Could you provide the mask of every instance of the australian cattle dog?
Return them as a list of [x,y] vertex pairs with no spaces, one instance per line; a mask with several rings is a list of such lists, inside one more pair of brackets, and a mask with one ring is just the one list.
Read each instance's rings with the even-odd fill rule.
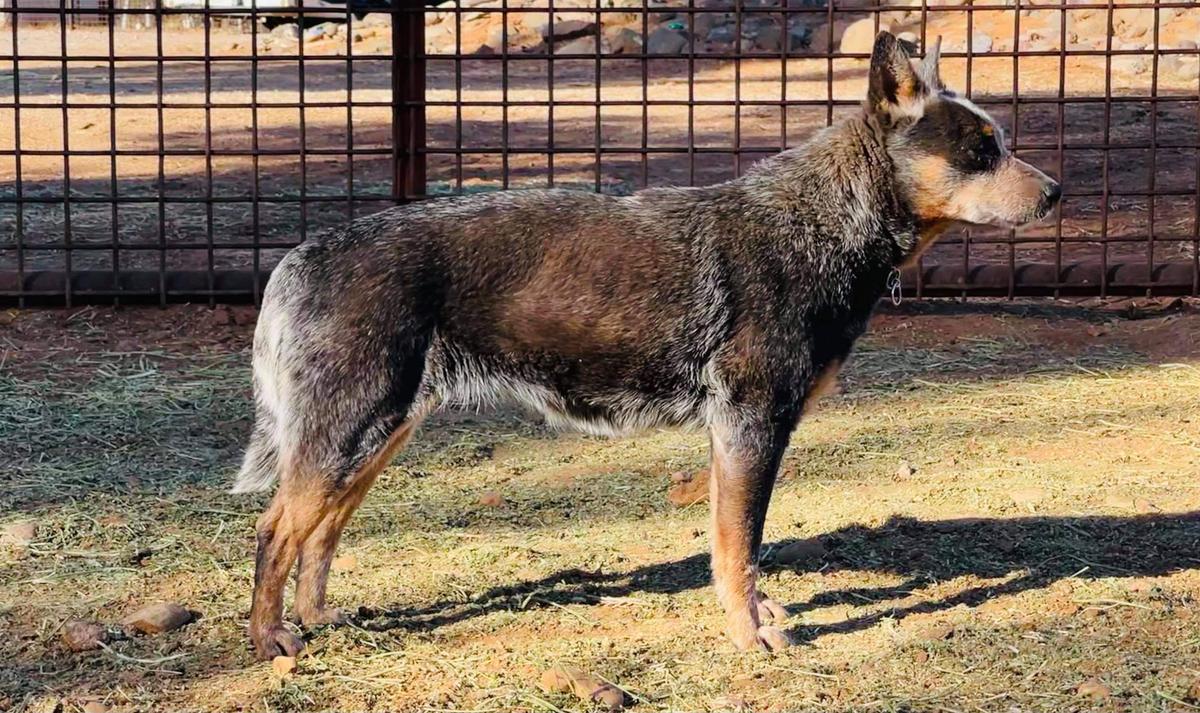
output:
[[257,525],[257,561],[249,633],[259,657],[296,653],[305,644],[281,622],[283,590],[292,565],[299,562],[294,610],[304,627],[340,622],[343,615],[325,604],[326,578],[340,534],[380,472],[430,413],[441,406],[516,401],[543,415],[549,423],[612,436],[660,426],[707,428],[711,443],[712,572],[729,634],[737,648],[775,650],[790,643],[778,620],[787,613],[756,587],[758,550],[777,468],[807,403],[837,373],[896,271],[954,223],[1016,226],[1045,217],[1061,196],[1058,183],[1006,151],[1002,130],[983,110],[941,84],[936,47],[921,62],[893,35],[881,32],[872,48],[868,94],[859,113],[725,183],[697,188],[653,188],[622,197],[555,189],[489,193],[426,201],[382,211],[296,248],[279,263],[266,289],[252,349],[257,419],[235,492],[263,490],[278,479],[278,491]]

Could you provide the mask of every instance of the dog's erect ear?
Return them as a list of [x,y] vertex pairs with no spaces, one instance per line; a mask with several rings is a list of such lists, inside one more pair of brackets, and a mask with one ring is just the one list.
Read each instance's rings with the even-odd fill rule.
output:
[[896,119],[904,117],[918,118],[922,113],[924,100],[929,90],[911,60],[911,56],[902,42],[889,32],[883,31],[877,36],[873,50],[869,72],[869,83],[867,106],[869,112],[889,116]]
[[926,54],[919,66],[919,75],[930,92],[941,92],[945,87],[941,80],[939,70],[940,54],[942,38],[940,34],[935,40],[931,48]]

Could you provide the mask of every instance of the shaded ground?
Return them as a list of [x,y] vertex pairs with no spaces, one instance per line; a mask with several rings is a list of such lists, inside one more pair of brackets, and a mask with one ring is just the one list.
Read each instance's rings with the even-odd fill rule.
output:
[[[978,304],[915,305],[880,315],[843,379],[844,393],[828,399],[794,436],[767,526],[767,559],[793,540],[810,544],[808,559],[769,567],[764,587],[792,613],[787,626],[802,644],[779,657],[737,654],[720,634],[721,619],[708,584],[706,506],[672,507],[665,498],[670,472],[702,468],[707,448],[703,435],[659,431],[634,440],[607,440],[554,432],[515,414],[447,415],[436,419],[384,475],[348,531],[342,550],[358,563],[331,578],[331,600],[355,611],[354,626],[315,632],[297,675],[283,682],[251,659],[245,641],[254,520],[265,498],[225,495],[249,422],[247,349],[253,310],[196,309],[0,313],[0,527],[31,518],[38,532],[27,550],[0,545],[0,632],[8,660],[0,669],[0,709],[77,709],[93,698],[119,710],[577,710],[579,702],[537,690],[540,671],[555,663],[575,664],[617,682],[639,698],[634,710],[702,710],[743,701],[751,710],[1190,711],[1200,678],[1195,600],[1200,594],[1200,430],[1200,314],[1189,304],[1142,306],[1124,303],[1085,311],[1069,304]],[[74,617],[113,622],[146,601],[179,600],[202,617],[176,633],[114,642],[109,650],[72,655],[60,643],[61,624]],[[1109,692],[1099,700],[1078,696],[1077,687],[1094,678]],[[483,492],[496,491],[505,505],[480,506]]]

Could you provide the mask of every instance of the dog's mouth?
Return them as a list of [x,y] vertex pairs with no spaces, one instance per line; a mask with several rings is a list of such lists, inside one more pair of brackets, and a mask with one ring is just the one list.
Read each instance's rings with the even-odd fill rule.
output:
[[1053,184],[1042,191],[1037,202],[1022,213],[1014,216],[995,214],[989,216],[987,220],[976,222],[966,221],[970,225],[974,225],[1013,229],[1037,223],[1043,220],[1053,212],[1061,200],[1061,189],[1058,184]]

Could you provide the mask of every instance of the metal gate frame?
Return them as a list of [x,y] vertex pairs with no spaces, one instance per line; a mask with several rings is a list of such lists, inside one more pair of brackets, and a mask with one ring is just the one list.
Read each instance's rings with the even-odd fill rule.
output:
[[[90,303],[257,302],[270,272],[258,265],[256,231],[254,265],[248,269],[212,269],[210,225],[210,270],[167,270],[163,261],[157,270],[136,269],[90,270],[72,269],[70,231],[71,181],[69,162],[71,156],[66,81],[68,57],[61,57],[62,74],[63,156],[66,167],[64,195],[56,198],[24,195],[19,177],[12,196],[0,196],[0,204],[16,205],[16,249],[19,265],[17,270],[0,270],[0,303],[12,305],[74,305]],[[1146,260],[1107,260],[1107,249],[1098,261],[1039,263],[1018,263],[1010,249],[1008,263],[971,264],[965,256],[961,264],[923,264],[904,273],[905,293],[919,297],[1113,296],[1122,295],[1200,295],[1200,144],[1180,146],[1198,151],[1191,259],[1154,263],[1152,223],[1149,237],[1151,247]],[[426,146],[426,92],[425,7],[420,0],[391,0],[392,28],[391,82],[392,202],[401,203],[425,197],[428,157],[446,151]],[[23,267],[22,218],[24,206],[49,202],[65,206],[65,270],[30,270]],[[208,1],[204,10],[167,8],[157,2],[150,8],[59,8],[64,48],[70,15],[98,15],[106,18],[110,39],[118,17],[127,13],[153,14],[158,34],[158,85],[159,147],[152,154],[161,161],[166,152],[162,142],[163,78],[162,30],[164,19],[174,15],[204,13],[206,33],[210,19]],[[1110,33],[1107,49],[1073,54],[1106,55],[1111,87],[1111,58],[1132,53],[1112,48],[1112,18],[1114,9],[1191,7],[1188,2],[1150,2],[1117,6],[1110,0],[1093,5],[1108,12]],[[11,102],[0,102],[0,108],[13,110],[17,123],[23,106],[20,94],[20,61],[30,59],[17,49],[3,60],[13,63],[14,88]],[[828,13],[831,29],[835,6],[829,4],[824,8],[779,8],[739,7],[739,13]],[[0,15],[7,18],[14,48],[18,48],[18,7],[0,7]],[[690,0],[685,7],[668,8],[687,15],[689,24],[700,9]],[[1013,51],[1011,56],[1067,55],[1066,50],[1045,52]],[[558,55],[552,52],[524,57],[544,60],[589,58]],[[1088,8],[1065,1],[1060,5],[1037,5],[1039,10]],[[459,51],[435,56],[441,60],[478,59]],[[850,56],[831,51],[807,56],[830,60]],[[115,244],[117,205],[125,200],[115,195],[106,201],[113,206]],[[12,156],[20,176],[19,125],[18,148],[0,153]],[[969,14],[988,10],[988,4],[955,8]],[[244,11],[257,33],[258,9]],[[1156,48],[1153,70],[1157,73],[1159,57],[1176,51]],[[212,207],[216,198],[196,195],[194,201]],[[1101,198],[1106,211],[1111,192],[1106,180]],[[451,11],[458,20],[469,9],[458,3]],[[876,14],[894,7],[879,5],[861,9]],[[1108,92],[1102,99],[1107,111],[1117,100]],[[111,65],[128,58],[112,53],[105,59]],[[1060,157],[1064,130],[1060,120],[1057,131]],[[493,60],[503,63],[511,61],[506,49]],[[164,254],[168,247],[159,224],[160,246]],[[1160,98],[1145,97],[1155,113]],[[519,10],[504,5],[494,11],[506,14]],[[1200,82],[1197,86],[1197,119],[1200,123]],[[652,8],[646,0],[641,9],[644,15],[661,7]],[[922,0],[921,14],[936,10]],[[160,191],[158,201],[161,221],[164,200]],[[1014,110],[1027,100],[1013,97]],[[834,101],[831,93],[827,102],[831,118]],[[211,95],[206,92],[206,109],[212,109]],[[1153,184],[1146,196],[1169,195],[1155,192]],[[257,55],[245,61],[253,64],[263,60]],[[1113,146],[1107,143],[1096,148],[1107,152]],[[595,59],[599,69],[600,53],[598,42]],[[593,12],[616,11],[597,6]],[[206,55],[203,60],[210,66],[214,57]],[[1061,118],[1064,99],[1057,99]],[[687,57],[695,58],[694,42]],[[649,55],[629,56],[646,61]],[[114,147],[110,153],[114,160],[119,153]],[[207,155],[211,172],[212,150]],[[690,98],[689,106],[702,104]],[[780,54],[786,63],[788,50]]]

